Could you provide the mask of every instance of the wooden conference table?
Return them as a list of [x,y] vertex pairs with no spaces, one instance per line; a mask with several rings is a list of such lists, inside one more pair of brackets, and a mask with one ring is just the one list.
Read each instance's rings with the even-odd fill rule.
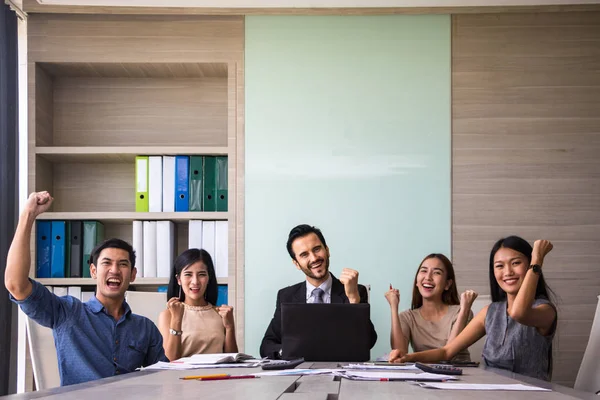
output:
[[[178,378],[189,375],[204,375],[214,373],[247,374],[263,371],[259,368],[211,369],[180,371],[143,371],[81,384],[10,396],[5,399],[34,399],[39,398],[68,400],[72,399],[83,400],[170,399],[182,400],[189,399],[227,399],[336,400],[366,399],[371,398],[380,400],[412,398],[431,399],[463,399],[476,397],[490,399],[525,399],[529,400],[580,399],[599,400],[597,396],[505,371],[489,368],[464,368],[461,382],[466,383],[510,384],[523,383],[551,389],[553,392],[543,392],[467,391],[426,389],[406,382],[355,381],[322,375],[304,376],[273,376],[250,379],[212,381],[181,380]],[[319,363],[303,363],[297,368],[337,368],[337,363]]]

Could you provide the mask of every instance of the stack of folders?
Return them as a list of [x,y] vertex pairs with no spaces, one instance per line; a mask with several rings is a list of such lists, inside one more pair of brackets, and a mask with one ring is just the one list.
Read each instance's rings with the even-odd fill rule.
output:
[[104,240],[104,225],[97,221],[37,221],[36,234],[36,278],[81,278],[90,277],[90,271],[89,267],[91,254],[95,246]]
[[228,158],[223,156],[136,156],[136,212],[177,212],[200,211],[227,211],[228,197]]
[[133,221],[133,245],[136,255],[137,276],[150,278],[157,277],[169,277],[170,268],[173,264],[176,249],[175,244],[175,224],[171,221]]
[[94,296],[94,291],[82,291],[82,288],[79,286],[70,286],[66,287],[50,286],[45,286],[48,290],[56,295],[61,297],[66,296],[71,296],[76,298],[83,302],[86,302]]
[[[170,271],[174,261],[175,253],[175,224],[170,221],[133,221],[133,246],[137,256],[138,277],[169,277]],[[217,278],[228,276],[228,221],[213,221],[191,220],[189,224],[188,248],[198,248],[205,249],[211,256],[214,265]]]

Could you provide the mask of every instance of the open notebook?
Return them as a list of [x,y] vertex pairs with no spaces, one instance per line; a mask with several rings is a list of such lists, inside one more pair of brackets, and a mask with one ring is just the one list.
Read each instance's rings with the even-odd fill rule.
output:
[[234,363],[251,362],[255,362],[259,361],[252,356],[247,354],[241,353],[218,353],[216,354],[198,354],[187,357],[182,358],[176,361],[178,362],[182,362],[186,364],[193,365],[208,365],[225,364]]

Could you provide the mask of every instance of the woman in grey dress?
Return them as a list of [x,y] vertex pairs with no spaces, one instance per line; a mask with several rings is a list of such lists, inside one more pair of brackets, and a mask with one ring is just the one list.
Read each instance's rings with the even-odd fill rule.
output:
[[396,349],[391,352],[389,358],[391,362],[432,362],[451,359],[460,351],[468,347],[487,334],[482,355],[486,365],[509,370],[521,374],[550,381],[552,369],[552,343],[557,323],[557,310],[550,300],[549,291],[542,274],[543,258],[554,248],[548,240],[536,240],[532,248],[523,238],[512,236],[499,240],[493,247],[490,256],[489,272],[492,303],[480,311],[457,337],[442,348],[405,355],[401,350]]

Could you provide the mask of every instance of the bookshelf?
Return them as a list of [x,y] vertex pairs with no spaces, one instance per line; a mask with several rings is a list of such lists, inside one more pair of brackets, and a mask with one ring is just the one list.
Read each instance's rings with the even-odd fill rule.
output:
[[[105,236],[115,236],[132,241],[132,220],[170,220],[176,223],[177,252],[184,247],[181,239],[187,236],[187,222],[191,219],[228,220],[229,258],[229,278],[218,283],[227,284],[229,303],[235,307],[236,331],[240,351],[244,351],[244,74],[244,18],[240,16],[193,16],[189,15],[123,16],[105,14],[87,15],[47,14],[42,12],[29,15],[27,23],[27,68],[28,192],[48,189],[56,199],[51,210],[39,219],[74,220],[99,220],[105,225]],[[174,155],[178,154],[228,156],[228,213],[136,213],[134,201],[135,155]],[[19,316],[19,341],[21,350],[18,357],[21,390],[31,390],[33,386],[31,364],[27,350],[24,319]],[[137,278],[133,287],[137,290],[152,290],[167,283],[165,278]],[[49,286],[94,286],[94,281],[65,279],[42,281]],[[32,261],[35,259],[35,240],[32,240]],[[30,276],[34,277],[35,261],[30,268]]]
[[[35,167],[33,174],[30,169],[30,183],[36,191],[47,190],[56,198],[50,211],[41,215],[39,220],[97,220],[105,225],[105,238],[117,237],[132,243],[132,220],[169,220],[175,223],[176,255],[188,248],[188,221],[193,220],[230,220],[234,214],[235,179],[229,179],[229,212],[135,212],[135,156],[140,155],[195,155],[228,156],[235,160],[235,150],[228,134],[229,102],[236,99],[230,95],[229,63],[87,63],[41,62],[34,64],[35,123],[29,146]],[[90,286],[96,284],[92,278],[46,278],[38,281],[49,286]],[[153,290],[157,286],[168,285],[168,278],[141,278],[131,284],[136,290]],[[229,243],[235,243],[235,227],[229,226]],[[228,271],[235,271],[235,257],[230,253]],[[229,165],[228,176],[235,177],[235,161]],[[218,278],[218,284],[229,284],[230,278]],[[34,262],[29,275],[35,277]]]

